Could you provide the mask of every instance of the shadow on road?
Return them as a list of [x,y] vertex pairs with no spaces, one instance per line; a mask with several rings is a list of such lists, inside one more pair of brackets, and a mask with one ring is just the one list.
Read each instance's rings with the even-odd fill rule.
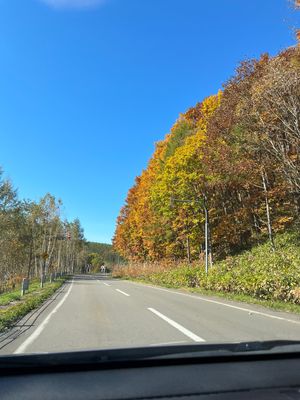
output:
[[71,283],[75,285],[86,285],[93,284],[97,281],[101,280],[110,281],[116,281],[120,280],[114,278],[109,274],[100,273],[98,274],[79,274],[75,275],[67,281],[48,299],[38,307],[21,318],[14,323],[9,329],[5,331],[0,333],[0,350],[4,349],[7,346],[13,342],[26,332],[31,328],[35,326],[40,315],[58,299],[58,297],[62,295],[67,292]]
[[23,334],[35,325],[39,317],[50,305],[56,301],[56,299],[67,291],[71,281],[66,281],[51,297],[44,302],[38,307],[27,314],[15,322],[9,329],[5,331],[0,333],[0,350],[1,350],[11,343],[17,339]]

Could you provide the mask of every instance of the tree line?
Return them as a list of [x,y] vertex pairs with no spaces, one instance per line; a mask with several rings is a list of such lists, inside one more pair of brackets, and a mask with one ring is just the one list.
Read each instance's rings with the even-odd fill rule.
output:
[[27,200],[20,200],[15,189],[10,181],[5,179],[1,169],[0,174],[0,292],[12,287],[24,277],[33,278],[41,278],[46,275],[55,272],[73,273],[81,270],[86,261],[86,254],[84,234],[79,220],[68,221],[62,217],[62,201],[48,193],[38,202]]
[[239,65],[233,77],[224,84],[222,91],[205,99],[181,114],[163,141],[158,142],[146,169],[136,179],[134,186],[129,190],[125,204],[120,211],[113,242],[116,250],[125,258],[132,261],[156,261],[164,259],[177,260],[195,260],[204,258],[204,225],[205,215],[204,210],[208,211],[208,234],[210,263],[215,258],[222,258],[262,241],[269,240],[270,251],[275,251],[274,234],[299,221],[300,202],[300,49],[296,45],[273,57],[265,54],[256,60],[246,60]]
[[109,270],[111,266],[120,264],[124,261],[114,250],[112,245],[103,243],[93,242],[88,241],[86,244],[86,249],[88,253],[87,260],[87,264],[90,265],[92,272],[99,272],[102,265],[105,265],[108,270]]

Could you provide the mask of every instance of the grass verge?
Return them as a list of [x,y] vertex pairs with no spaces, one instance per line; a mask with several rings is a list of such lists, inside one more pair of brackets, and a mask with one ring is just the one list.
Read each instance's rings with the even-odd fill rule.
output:
[[0,295],[0,304],[3,308],[0,311],[0,333],[12,326],[15,322],[40,305],[52,295],[55,291],[59,289],[65,281],[65,279],[61,278],[51,283],[46,283],[44,287],[40,288],[38,282],[33,282],[30,286],[30,290],[22,297],[16,291]]
[[[0,306],[5,306],[12,302],[19,301],[21,301],[24,297],[21,296],[21,288],[19,287],[20,288],[11,291],[0,294]],[[39,291],[40,289],[40,280],[36,279],[30,282],[29,289],[30,290],[26,291],[26,296],[31,293],[35,293]],[[44,285],[46,286],[49,284],[48,282]]]
[[199,288],[194,288],[185,286],[181,287],[169,284],[163,284],[154,283],[150,280],[124,277],[119,279],[121,279],[135,282],[159,287],[164,288],[180,290],[185,292],[198,294],[212,297],[216,297],[228,300],[240,302],[248,304],[252,304],[262,306],[277,311],[289,312],[293,313],[300,314],[300,304],[287,303],[283,301],[273,300],[268,300],[255,298],[249,295],[242,294],[228,293],[211,290],[207,290]]
[[121,278],[130,279],[165,287],[187,290],[191,292],[226,298],[227,299],[265,306],[276,310],[300,313],[300,230],[296,228],[276,235],[275,242],[276,251],[274,253],[267,241],[241,253],[216,262],[206,275],[203,263],[196,262],[192,264],[182,263],[175,265],[169,262],[145,263],[133,263],[121,266],[114,271],[113,276]]

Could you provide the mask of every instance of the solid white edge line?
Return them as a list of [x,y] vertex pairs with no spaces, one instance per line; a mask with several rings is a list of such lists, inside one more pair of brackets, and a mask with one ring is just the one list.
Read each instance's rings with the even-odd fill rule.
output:
[[126,293],[121,290],[117,289],[115,289],[115,290],[124,295],[129,297],[130,295]]
[[44,320],[28,338],[14,351],[14,354],[19,354],[24,353],[28,346],[38,338],[38,337],[42,332],[48,323],[54,313],[56,313],[58,310],[62,305],[70,293],[73,286],[73,280],[67,292],[64,296],[51,312],[48,315]]
[[178,330],[186,336],[196,342],[205,342],[205,340],[187,329],[178,323],[171,319],[166,316],[155,309],[150,307],[149,306],[148,310],[155,314],[162,319]]
[[218,301],[204,298],[200,296],[187,294],[185,293],[177,292],[159,287],[156,287],[151,285],[143,284],[139,284],[135,282],[128,282],[132,284],[146,286],[146,287],[167,292],[174,294],[192,298],[196,300],[212,303],[239,310],[247,313],[259,315],[267,317],[274,319],[285,321],[290,323],[299,324],[300,324],[300,320],[294,320],[282,317],[277,316],[247,308],[236,306]]

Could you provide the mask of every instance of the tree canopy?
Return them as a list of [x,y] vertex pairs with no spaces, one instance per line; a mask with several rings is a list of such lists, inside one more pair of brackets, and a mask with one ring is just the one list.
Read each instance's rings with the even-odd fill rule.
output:
[[2,170],[0,173],[0,291],[16,285],[15,283],[25,277],[38,277],[55,272],[63,272],[72,273],[80,271],[86,260],[85,241],[82,227],[79,220],[68,221],[62,217],[62,201],[48,193],[38,202],[27,200],[18,200],[17,192],[10,181],[4,179]]
[[210,244],[215,257],[221,258],[247,247],[254,243],[268,239],[271,249],[275,251],[273,234],[282,230],[299,218],[300,204],[300,49],[294,46],[274,57],[264,54],[257,60],[246,60],[239,65],[234,76],[225,83],[222,91],[205,99],[181,114],[163,141],[158,143],[146,169],[136,178],[135,185],[129,190],[125,204],[119,214],[113,243],[116,250],[126,259],[134,261],[155,261],[163,259],[202,259],[204,236],[204,202],[208,209]]

